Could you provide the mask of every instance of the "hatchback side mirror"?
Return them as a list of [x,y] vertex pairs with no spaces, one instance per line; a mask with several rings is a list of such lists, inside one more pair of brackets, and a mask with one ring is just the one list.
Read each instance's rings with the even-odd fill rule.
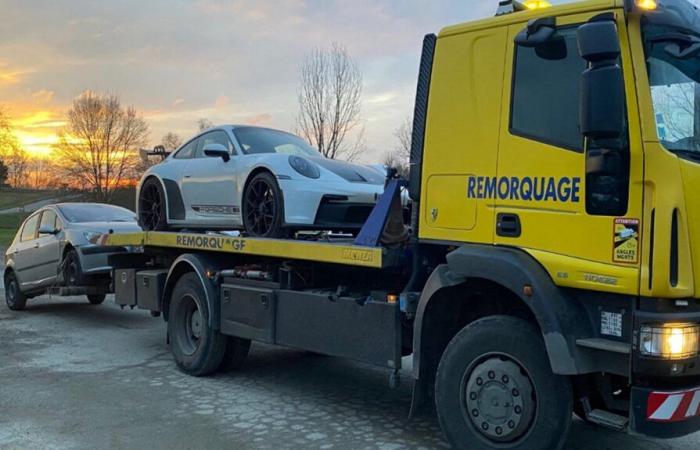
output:
[[39,235],[56,235],[59,231],[52,226],[46,225],[41,225],[39,229]]
[[579,27],[577,34],[578,45],[580,56],[589,63],[589,67],[582,73],[582,84],[580,106],[580,129],[582,134],[589,139],[610,139],[619,138],[624,131],[625,121],[625,102],[624,85],[622,71],[618,63],[620,55],[620,44],[616,25],[614,21],[614,16],[610,14],[596,17],[589,22]]
[[224,162],[228,162],[230,159],[230,155],[228,149],[224,145],[217,143],[212,143],[204,145],[203,151],[206,156],[213,157],[220,157]]

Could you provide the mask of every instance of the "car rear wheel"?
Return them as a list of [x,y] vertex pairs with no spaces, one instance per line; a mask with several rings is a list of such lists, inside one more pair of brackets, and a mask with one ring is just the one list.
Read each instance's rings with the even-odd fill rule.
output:
[[13,272],[9,272],[5,278],[5,298],[7,307],[11,310],[18,311],[25,309],[27,298],[28,297],[21,292],[18,280]]
[[146,231],[163,231],[167,229],[166,208],[165,195],[159,182],[154,178],[149,178],[144,182],[139,193],[138,206],[138,224]]
[[288,237],[289,232],[284,226],[284,210],[282,194],[273,175],[267,172],[263,172],[254,176],[247,185],[243,197],[243,222],[246,233],[250,236],[257,237],[283,238]]

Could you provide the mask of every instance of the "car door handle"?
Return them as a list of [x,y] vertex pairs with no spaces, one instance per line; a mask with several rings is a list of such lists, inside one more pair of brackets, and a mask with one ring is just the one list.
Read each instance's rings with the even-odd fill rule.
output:
[[192,175],[190,174],[186,174],[185,173],[184,178],[191,178]]
[[519,216],[515,214],[499,213],[497,217],[497,235],[503,237],[511,237],[515,238],[521,236],[521,225],[520,221]]
[[40,244],[38,243],[36,243],[33,245],[33,249],[34,247],[35,249],[40,247]]

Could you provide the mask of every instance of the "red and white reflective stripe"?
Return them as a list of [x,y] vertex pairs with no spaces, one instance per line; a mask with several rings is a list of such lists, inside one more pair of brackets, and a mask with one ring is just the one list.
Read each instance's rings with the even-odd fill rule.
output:
[[648,421],[669,422],[681,421],[699,415],[700,411],[700,388],[692,390],[677,392],[653,392],[649,395],[647,405],[647,417]]

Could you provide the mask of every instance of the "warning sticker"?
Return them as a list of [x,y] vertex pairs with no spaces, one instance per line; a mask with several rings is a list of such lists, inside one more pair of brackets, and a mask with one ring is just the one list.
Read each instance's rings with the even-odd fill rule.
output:
[[613,262],[634,264],[638,263],[639,253],[639,234],[640,222],[638,219],[618,218],[614,220],[613,241]]

